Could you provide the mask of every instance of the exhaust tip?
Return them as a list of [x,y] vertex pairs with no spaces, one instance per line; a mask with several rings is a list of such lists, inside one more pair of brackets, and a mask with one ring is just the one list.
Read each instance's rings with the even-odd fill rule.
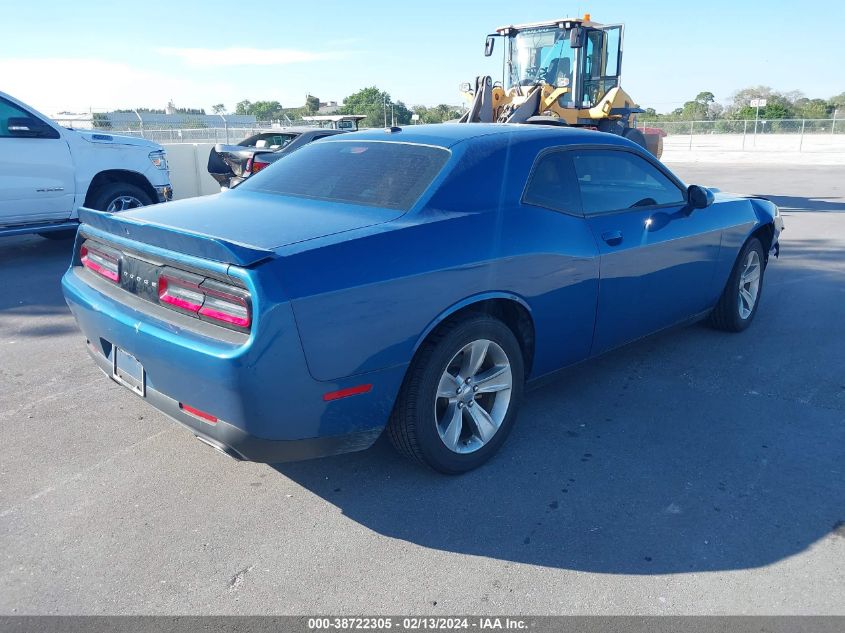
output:
[[243,461],[243,458],[232,449],[219,444],[207,438],[195,434],[196,439],[219,452],[237,461]]

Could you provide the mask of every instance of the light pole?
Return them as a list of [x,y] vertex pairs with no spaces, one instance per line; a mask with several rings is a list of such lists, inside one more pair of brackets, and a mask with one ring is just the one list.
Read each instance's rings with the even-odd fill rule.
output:
[[143,119],[136,109],[133,109],[134,114],[135,114],[139,121],[139,126],[141,137],[143,138],[145,137],[144,130],[144,123]]
[[760,107],[767,107],[767,101],[768,100],[764,99],[757,98],[750,100],[750,105],[756,108],[755,118],[754,135],[754,144],[756,147],[756,141],[757,129],[759,117],[759,111]]
[[386,95],[383,95],[384,115],[384,127],[387,128],[387,113],[386,106],[387,104],[386,99]]

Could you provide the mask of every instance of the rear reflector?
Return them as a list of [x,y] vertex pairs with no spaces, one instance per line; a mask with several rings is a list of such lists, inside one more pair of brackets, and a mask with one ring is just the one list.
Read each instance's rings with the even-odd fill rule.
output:
[[372,390],[372,384],[363,384],[360,385],[331,392],[329,392],[323,395],[323,401],[331,401],[351,396],[369,392]]
[[82,265],[100,276],[113,282],[117,283],[119,279],[119,268],[118,257],[104,249],[97,248],[85,242],[80,249],[80,257]]
[[179,405],[180,409],[191,415],[211,424],[217,424],[218,418],[210,414],[189,406],[185,404],[180,402]]

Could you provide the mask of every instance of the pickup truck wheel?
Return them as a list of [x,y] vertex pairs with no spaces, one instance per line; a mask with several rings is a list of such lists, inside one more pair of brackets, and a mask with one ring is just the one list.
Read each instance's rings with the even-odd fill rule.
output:
[[152,204],[152,200],[147,193],[137,186],[127,183],[111,183],[100,188],[94,195],[92,199],[92,206],[94,209],[111,212],[119,212]]
[[710,322],[715,328],[727,331],[738,332],[745,330],[751,323],[757,311],[761,297],[765,267],[765,256],[762,244],[757,238],[750,238],[741,250],[722,295],[710,316]]
[[445,325],[424,343],[412,363],[388,425],[388,435],[399,452],[416,461],[445,474],[456,474],[472,470],[487,461],[504,442],[513,425],[523,390],[524,366],[522,352],[514,334],[504,323],[490,316],[479,315]]

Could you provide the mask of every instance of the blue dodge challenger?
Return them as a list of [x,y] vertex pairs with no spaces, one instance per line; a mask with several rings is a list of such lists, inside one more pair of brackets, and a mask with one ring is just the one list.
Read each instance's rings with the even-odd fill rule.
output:
[[769,254],[777,254],[782,221],[777,207],[766,199],[731,196],[694,185],[687,186],[639,146],[619,136],[555,126],[480,124],[399,127],[340,135],[310,144],[228,192],[115,214],[83,209],[72,264],[63,279],[64,294],[96,363],[110,377],[191,430],[203,442],[238,459],[277,462],[365,449],[385,430],[400,453],[444,473],[466,472],[488,460],[510,433],[526,383],[669,326],[705,317],[722,330],[737,332],[749,326],[758,308]]

